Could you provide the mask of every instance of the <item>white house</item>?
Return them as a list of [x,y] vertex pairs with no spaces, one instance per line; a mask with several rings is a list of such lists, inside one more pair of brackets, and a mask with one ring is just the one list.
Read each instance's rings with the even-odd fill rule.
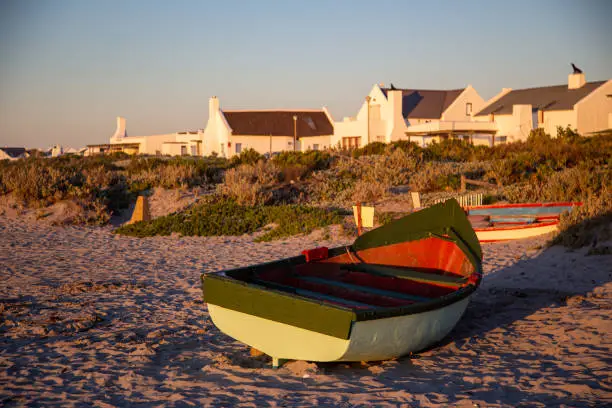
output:
[[0,147],[0,160],[16,160],[21,158],[25,158],[30,157],[25,148],[21,147]]
[[542,128],[547,133],[553,136],[557,135],[557,126],[568,127],[576,130],[584,136],[605,130],[612,129],[612,80],[591,82],[586,82],[583,72],[576,72],[569,75],[567,84],[560,85],[514,90],[507,88],[491,99],[475,116],[475,120],[485,123],[494,124],[497,129],[495,140],[504,139],[510,142],[515,141],[525,140],[533,129]]
[[374,85],[355,117],[346,118],[341,122],[335,123],[335,133],[332,139],[332,145],[347,148],[360,147],[372,142],[390,142],[398,140],[412,140],[424,145],[441,137],[461,135],[470,135],[494,132],[493,126],[473,122],[472,115],[483,107],[484,101],[472,86],[454,90],[433,90],[401,89],[393,87],[386,88],[382,85]]
[[108,144],[92,145],[88,145],[87,155],[104,153],[123,152],[130,154],[171,155],[187,155],[198,156],[202,155],[202,140],[203,134],[201,130],[195,131],[178,132],[174,133],[143,136],[128,136],[126,128],[126,119],[122,117],[117,117],[117,127]]
[[276,152],[296,150],[301,151],[329,148],[334,131],[333,119],[325,107],[318,110],[297,109],[285,110],[221,110],[218,97],[213,96],[209,101],[209,119],[203,135],[204,147],[204,155],[218,154],[223,157],[231,157],[250,147],[262,154],[271,154]]

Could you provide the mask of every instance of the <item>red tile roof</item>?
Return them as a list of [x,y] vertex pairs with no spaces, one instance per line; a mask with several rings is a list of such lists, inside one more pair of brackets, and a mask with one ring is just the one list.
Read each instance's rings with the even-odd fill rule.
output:
[[296,131],[297,137],[333,135],[333,125],[324,111],[320,110],[307,111],[305,110],[276,110],[272,111],[222,111],[234,135],[294,136],[294,123],[293,116],[297,116]]

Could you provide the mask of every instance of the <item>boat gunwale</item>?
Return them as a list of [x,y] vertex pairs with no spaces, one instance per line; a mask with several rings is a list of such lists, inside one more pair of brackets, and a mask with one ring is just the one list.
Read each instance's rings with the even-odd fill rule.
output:
[[581,206],[584,204],[581,202],[553,202],[551,203],[523,203],[501,204],[497,204],[477,206],[469,206],[464,208],[469,212],[471,210],[500,209],[505,208],[537,208],[560,207],[572,207]]
[[[407,305],[388,307],[377,307],[366,310],[361,310],[321,301],[295,293],[290,293],[260,284],[241,280],[230,275],[232,273],[239,273],[250,270],[254,273],[253,269],[262,269],[284,265],[298,265],[307,263],[304,255],[297,256],[261,264],[202,274],[201,278],[203,282],[205,278],[220,279],[229,283],[235,284],[273,293],[289,299],[321,305],[351,313],[355,316],[355,321],[365,321],[406,315],[417,314],[441,308],[460,301],[469,296],[479,287],[482,279],[482,268],[480,264],[475,265],[474,271],[466,277],[468,281],[465,285],[446,295],[423,302],[419,302]],[[339,255],[346,252],[347,247],[337,247],[329,250],[330,257]],[[227,307],[227,305],[212,302],[218,306]],[[476,278],[470,279],[471,275]],[[205,303],[209,303],[205,298]]]
[[529,224],[509,225],[501,227],[497,226],[485,227],[474,228],[475,232],[500,231],[506,231],[526,229],[531,229],[547,227],[558,225],[560,221],[558,220],[554,220],[556,221],[537,222]]

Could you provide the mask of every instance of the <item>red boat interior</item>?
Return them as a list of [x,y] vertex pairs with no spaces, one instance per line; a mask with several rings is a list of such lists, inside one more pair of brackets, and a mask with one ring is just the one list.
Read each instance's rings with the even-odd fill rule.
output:
[[[330,303],[360,309],[404,306],[419,302],[425,302],[452,293],[467,282],[465,278],[442,275],[443,271],[421,270],[402,271],[413,273],[413,278],[380,275],[353,269],[359,265],[326,263],[309,263],[291,267],[267,270],[255,274],[253,281],[269,287]],[[377,267],[389,269],[385,266],[366,265],[375,271]],[[364,265],[359,266],[365,269]]]
[[[399,307],[432,300],[449,294],[470,283],[471,274],[474,269],[467,259],[464,253],[453,244],[438,238],[427,239],[367,250],[352,254],[348,253],[333,257],[295,265],[281,265],[267,268],[251,274],[246,280],[259,285],[328,303],[352,308],[356,310]],[[364,262],[354,262],[357,256]]]

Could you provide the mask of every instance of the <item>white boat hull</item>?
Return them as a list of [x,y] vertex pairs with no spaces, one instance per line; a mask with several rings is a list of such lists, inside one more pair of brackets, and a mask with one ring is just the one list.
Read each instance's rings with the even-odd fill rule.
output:
[[209,313],[215,325],[226,334],[273,357],[276,362],[280,359],[315,361],[370,361],[385,360],[421,350],[441,340],[451,331],[463,314],[469,301],[469,296],[459,301],[441,308],[421,313],[364,321],[353,322],[349,339],[342,339],[267,319],[239,312],[212,304],[208,305]]
[[552,222],[550,223],[544,223],[540,225],[536,224],[523,226],[519,226],[496,228],[495,227],[489,228],[475,229],[476,234],[480,242],[493,242],[510,240],[523,239],[537,236],[557,231],[558,227],[558,222]]

